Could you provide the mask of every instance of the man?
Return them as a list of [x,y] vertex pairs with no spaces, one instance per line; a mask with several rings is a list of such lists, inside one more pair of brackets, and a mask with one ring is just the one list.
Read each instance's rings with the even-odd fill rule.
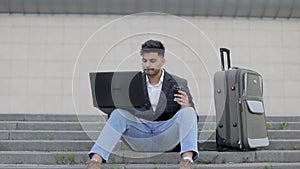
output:
[[193,161],[197,159],[199,155],[197,144],[197,114],[195,110],[191,95],[188,88],[186,80],[170,74],[163,68],[165,61],[164,55],[166,50],[160,41],[152,40],[147,40],[141,47],[140,53],[142,58],[143,78],[145,86],[145,102],[150,106],[142,110],[132,110],[138,112],[142,116],[137,116],[127,110],[116,109],[111,112],[106,124],[96,142],[89,153],[91,159],[88,163],[87,169],[100,169],[100,165],[108,160],[110,154],[117,143],[121,138],[128,143],[131,148],[137,151],[169,151],[173,149],[180,143],[180,152],[181,158],[180,165],[180,169],[192,169]]

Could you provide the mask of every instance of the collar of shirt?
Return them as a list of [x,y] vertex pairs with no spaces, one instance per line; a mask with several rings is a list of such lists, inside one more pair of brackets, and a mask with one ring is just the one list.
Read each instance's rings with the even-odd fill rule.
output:
[[150,84],[148,76],[146,75],[147,78],[146,79],[147,87],[149,88],[150,87],[154,87],[162,85],[164,78],[164,71],[162,68],[162,74],[158,83],[153,85],[151,84]]

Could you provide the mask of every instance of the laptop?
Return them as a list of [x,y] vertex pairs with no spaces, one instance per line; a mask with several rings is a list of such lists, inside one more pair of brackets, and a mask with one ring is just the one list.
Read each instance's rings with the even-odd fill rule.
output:
[[122,108],[126,109],[131,108],[140,108],[145,106],[145,96],[144,92],[142,76],[142,72],[138,71],[121,71],[117,72],[89,72],[93,102],[94,107],[98,108],[101,110],[105,110],[108,108]]

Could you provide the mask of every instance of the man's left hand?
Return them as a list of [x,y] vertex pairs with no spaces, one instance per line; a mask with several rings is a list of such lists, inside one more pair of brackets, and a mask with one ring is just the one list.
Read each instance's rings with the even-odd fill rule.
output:
[[181,104],[182,109],[184,107],[188,107],[190,106],[189,102],[189,98],[187,94],[185,94],[187,93],[181,90],[180,91],[179,89],[178,94],[174,94],[175,99],[173,100],[176,101],[180,106]]

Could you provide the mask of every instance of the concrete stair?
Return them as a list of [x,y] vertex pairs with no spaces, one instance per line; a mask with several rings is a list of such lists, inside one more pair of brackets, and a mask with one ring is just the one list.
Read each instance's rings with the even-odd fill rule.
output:
[[[21,168],[26,169],[54,169],[58,168],[62,169],[66,168],[71,169],[85,169],[85,163],[88,159],[87,154],[105,123],[105,116],[87,115],[75,116],[77,115],[55,115],[13,114],[0,114],[0,169],[7,169]],[[300,117],[267,117],[268,125],[268,132],[270,140],[270,146],[253,151],[241,152],[242,151],[219,152],[215,151],[215,134],[214,130],[215,126],[214,117],[201,116],[199,124],[199,139],[200,159],[195,163],[195,168],[222,169],[220,168],[241,169],[280,169],[284,168],[295,169],[300,169]],[[179,156],[178,152],[156,153],[148,153],[132,152],[121,140],[112,154],[108,163],[103,165],[103,169],[173,169],[178,168]]]

